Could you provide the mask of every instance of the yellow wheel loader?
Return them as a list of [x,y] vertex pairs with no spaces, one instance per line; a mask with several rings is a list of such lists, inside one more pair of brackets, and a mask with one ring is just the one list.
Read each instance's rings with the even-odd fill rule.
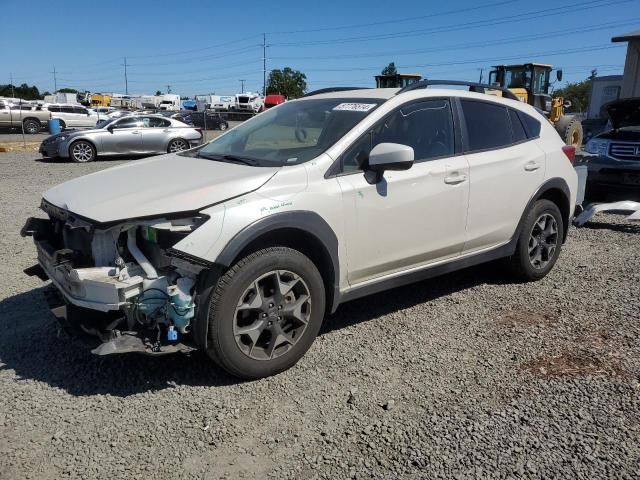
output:
[[[532,63],[512,65],[502,65],[494,66],[489,76],[489,84],[496,85],[509,89],[518,99],[535,107],[542,111],[556,129],[565,142],[578,148],[582,146],[583,134],[582,125],[580,119],[573,115],[565,113],[565,109],[571,106],[571,102],[565,100],[561,97],[552,97],[549,93],[551,73],[553,69],[552,65]],[[556,70],[556,77],[559,82],[562,78],[562,70]]]

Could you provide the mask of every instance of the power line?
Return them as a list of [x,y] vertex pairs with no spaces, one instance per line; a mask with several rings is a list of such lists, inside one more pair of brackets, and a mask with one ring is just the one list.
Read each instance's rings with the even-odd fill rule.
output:
[[236,43],[241,43],[241,42],[256,38],[262,36],[259,34],[255,34],[250,36],[241,38],[242,39],[233,40],[219,44],[209,46],[196,49],[187,50],[183,51],[163,54],[149,55],[129,56],[129,58],[155,58],[169,56],[181,55],[195,52],[208,50],[225,46]]
[[426,35],[491,26],[507,23],[520,22],[566,13],[573,12],[577,7],[586,10],[630,2],[638,0],[621,0],[607,1],[603,3],[604,0],[589,0],[565,6],[545,9],[489,19],[454,24],[426,29],[411,30],[399,32],[364,36],[346,37],[334,39],[318,40],[302,42],[281,42],[271,44],[274,46],[297,46],[320,45],[346,43],[409,37]]
[[[624,45],[593,45],[571,49],[526,53],[510,56],[505,56],[470,60],[466,60],[447,62],[406,65],[397,65],[401,68],[425,68],[437,66],[448,66],[474,64],[490,62],[497,62],[509,60],[516,60],[522,58],[530,58],[538,56],[550,56],[565,55],[590,51],[604,50],[620,48],[624,48]],[[347,71],[362,71],[379,70],[379,65],[375,66],[359,67],[352,66],[347,68],[319,69],[307,69],[306,71],[342,72]]]
[[312,60],[335,59],[362,57],[397,56],[434,52],[443,52],[455,50],[498,45],[505,43],[510,43],[520,41],[534,40],[542,38],[550,38],[569,35],[570,34],[590,34],[594,31],[608,29],[612,27],[620,27],[628,25],[634,25],[640,20],[640,16],[631,20],[624,22],[617,21],[606,24],[599,23],[590,25],[586,25],[568,30],[560,30],[546,33],[534,34],[505,38],[483,42],[477,42],[454,44],[449,46],[443,45],[423,49],[399,50],[371,53],[361,53],[363,52],[336,55],[316,56],[305,56],[269,57],[273,60]]
[[280,35],[303,33],[308,33],[346,29],[350,29],[384,25],[388,24],[409,22],[419,20],[444,16],[490,8],[496,6],[516,3],[521,0],[506,0],[459,9],[425,15],[409,17],[398,19],[367,23],[355,24],[339,26],[297,30],[274,32],[268,32],[271,34],[282,34]]

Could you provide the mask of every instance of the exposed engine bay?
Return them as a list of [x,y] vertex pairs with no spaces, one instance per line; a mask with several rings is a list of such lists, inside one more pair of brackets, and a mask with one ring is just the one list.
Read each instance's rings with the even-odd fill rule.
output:
[[22,236],[33,236],[38,252],[38,265],[27,269],[28,273],[50,278],[64,299],[63,314],[58,308],[58,317],[68,329],[98,338],[101,343],[92,351],[97,354],[123,353],[132,352],[158,354],[192,350],[191,329],[195,314],[195,284],[203,267],[187,261],[171,252],[171,248],[208,220],[205,215],[196,215],[180,219],[166,218],[123,222],[113,225],[94,224],[43,201],[42,207],[49,215],[49,219],[30,218],[22,229]]

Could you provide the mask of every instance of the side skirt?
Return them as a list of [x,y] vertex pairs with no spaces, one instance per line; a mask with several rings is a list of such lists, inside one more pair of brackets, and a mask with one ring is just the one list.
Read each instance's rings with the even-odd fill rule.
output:
[[489,251],[480,253],[457,260],[433,266],[428,266],[416,271],[386,279],[359,287],[357,286],[341,294],[339,299],[339,303],[343,303],[383,291],[413,283],[430,278],[436,277],[448,273],[513,255],[516,247],[517,238],[502,246],[497,247]]

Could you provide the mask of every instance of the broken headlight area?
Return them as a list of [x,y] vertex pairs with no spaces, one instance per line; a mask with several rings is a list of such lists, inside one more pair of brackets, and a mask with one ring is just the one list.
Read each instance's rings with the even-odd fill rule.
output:
[[49,219],[30,218],[22,229],[22,236],[33,236],[38,252],[38,268],[27,269],[26,273],[49,277],[63,298],[66,308],[54,310],[67,330],[92,335],[102,342],[93,352],[99,354],[132,352],[161,353],[191,349],[191,329],[195,314],[195,287],[198,276],[204,267],[171,255],[171,248],[204,223],[209,217],[198,215],[177,219],[165,218],[126,222],[106,227],[75,217],[69,212],[49,208]]

